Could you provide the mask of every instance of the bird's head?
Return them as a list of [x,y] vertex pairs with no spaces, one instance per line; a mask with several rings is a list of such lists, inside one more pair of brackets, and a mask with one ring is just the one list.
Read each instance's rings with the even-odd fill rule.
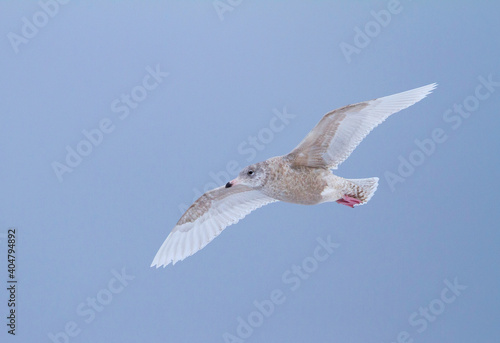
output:
[[228,188],[238,184],[242,184],[252,188],[260,188],[263,184],[266,177],[266,169],[262,163],[258,163],[246,167],[239,173],[238,177],[231,181],[226,184],[226,188]]

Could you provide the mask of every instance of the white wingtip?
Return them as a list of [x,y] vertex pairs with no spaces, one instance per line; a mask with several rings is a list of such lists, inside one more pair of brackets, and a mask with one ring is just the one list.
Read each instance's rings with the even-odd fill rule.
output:
[[423,99],[433,91],[437,87],[437,83],[434,83],[399,93],[377,99],[381,101],[381,104],[390,103],[391,105],[395,105],[399,107],[397,111],[399,111],[410,106]]
[[417,93],[417,92],[421,94],[422,98],[424,98],[428,95],[435,89],[437,88],[438,84],[436,83],[432,83],[409,91],[409,92],[413,92]]

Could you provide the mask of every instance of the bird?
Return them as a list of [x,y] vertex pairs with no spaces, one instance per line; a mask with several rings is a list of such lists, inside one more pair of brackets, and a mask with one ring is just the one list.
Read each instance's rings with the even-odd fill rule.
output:
[[423,99],[437,87],[436,82],[428,85],[399,93],[342,107],[325,114],[319,122],[291,152],[282,156],[273,157],[261,162],[250,165],[242,169],[236,178],[219,187],[205,193],[190,206],[164,241],[154,258],[151,267],[164,267],[182,260],[203,248],[227,227],[236,223],[251,212],[265,205],[278,201],[306,205],[313,205],[326,202],[334,202],[351,207],[366,204],[373,196],[378,186],[378,178],[348,179],[336,175],[332,173],[353,151],[368,134],[391,115],[404,109]]

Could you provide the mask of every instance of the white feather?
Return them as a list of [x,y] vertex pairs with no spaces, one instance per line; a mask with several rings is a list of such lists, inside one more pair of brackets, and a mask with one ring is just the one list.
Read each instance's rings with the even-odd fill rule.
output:
[[[277,200],[269,197],[260,192],[244,186],[234,186],[233,188],[243,190],[233,194],[219,198],[210,198],[210,206],[208,210],[193,221],[184,223],[176,226],[168,236],[158,251],[151,265],[158,267],[163,266],[180,261],[205,247],[208,243],[221,233],[224,228],[235,223],[257,208]],[[207,199],[202,197],[194,204],[201,207],[207,204],[203,202]],[[208,193],[219,194],[223,191],[223,187],[218,188]]]

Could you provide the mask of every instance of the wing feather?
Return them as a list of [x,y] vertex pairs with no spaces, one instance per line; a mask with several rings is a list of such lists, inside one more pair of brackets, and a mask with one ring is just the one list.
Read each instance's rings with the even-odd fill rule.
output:
[[335,169],[346,159],[366,136],[377,126],[391,115],[410,106],[426,97],[438,85],[435,83],[404,92],[343,107],[326,114],[304,139],[287,157],[297,166],[324,167]]
[[219,187],[204,194],[188,209],[168,236],[158,251],[153,261],[151,266],[159,267],[178,262],[200,250],[221,233],[224,228],[228,226],[236,223],[252,211],[269,203],[277,201],[276,199],[269,197],[258,191],[243,185],[236,185],[229,188]]

